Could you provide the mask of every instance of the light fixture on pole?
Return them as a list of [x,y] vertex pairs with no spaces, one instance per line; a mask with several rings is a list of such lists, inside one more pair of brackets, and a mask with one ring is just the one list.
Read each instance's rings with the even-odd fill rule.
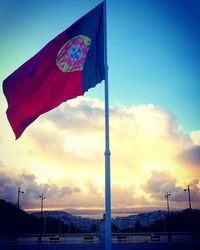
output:
[[46,197],[42,194],[42,195],[39,196],[39,197],[41,200],[41,219],[43,216],[43,202]]
[[191,206],[191,201],[190,190],[190,186],[188,185],[187,189],[184,189],[184,191],[188,191],[189,207],[190,211],[192,209]]
[[167,202],[167,206],[168,216],[169,214],[169,199],[170,193],[166,192],[165,198],[166,198]]
[[22,192],[19,186],[18,190],[18,194],[17,207],[18,209],[20,206],[20,194],[23,194],[24,192],[23,190]]
[[41,227],[39,239],[41,241],[42,234],[43,222],[43,204],[45,198],[46,198],[43,194],[38,197],[41,199],[41,217],[40,215],[41,221]]

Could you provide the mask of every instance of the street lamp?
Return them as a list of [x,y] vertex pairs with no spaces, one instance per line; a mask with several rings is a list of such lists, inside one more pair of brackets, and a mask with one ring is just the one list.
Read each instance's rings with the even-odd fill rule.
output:
[[21,191],[19,186],[18,191],[18,197],[17,204],[17,208],[19,208],[20,202],[20,194],[23,194],[24,192],[25,191]]
[[41,217],[40,215],[41,221],[41,229],[39,239],[41,241],[42,232],[42,228],[43,222],[42,224],[43,220],[43,202],[46,197],[42,194],[42,195],[39,196],[39,197],[41,200]]
[[191,211],[191,203],[190,190],[190,186],[188,185],[189,186],[185,189],[184,190],[184,191],[188,191],[189,204],[189,208]]
[[168,216],[169,214],[169,199],[170,193],[166,192],[165,198],[166,198],[167,202],[167,206]]
[[43,202],[46,197],[42,194],[42,195],[39,196],[39,197],[41,200],[41,219],[43,216]]

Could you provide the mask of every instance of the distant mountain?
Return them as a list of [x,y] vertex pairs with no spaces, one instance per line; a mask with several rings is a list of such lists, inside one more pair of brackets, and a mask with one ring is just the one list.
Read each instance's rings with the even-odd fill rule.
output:
[[8,235],[22,233],[27,233],[38,232],[40,228],[40,219],[28,214],[22,210],[18,208],[13,204],[2,199],[0,201],[0,233],[5,234],[10,234]]
[[[141,207],[139,208],[118,208],[112,209],[112,217],[114,218],[118,216],[126,216],[138,214],[143,213],[147,213],[160,210],[161,211],[166,211],[166,209],[162,207],[158,208],[159,207]],[[97,218],[102,219],[105,212],[105,210],[101,209],[66,209],[68,210],[63,210],[65,211],[72,214],[73,215],[85,217]],[[173,211],[179,211],[181,210],[171,208],[170,210]]]
[[[72,214],[62,211],[44,211],[43,214],[44,217],[47,217],[57,219],[63,221],[64,224],[69,224],[78,217],[72,215]],[[30,213],[30,214],[39,218],[41,217],[41,212],[37,211],[39,212],[34,212]]]
[[[32,233],[36,234],[40,234],[44,227],[44,220],[39,217],[41,216],[34,216],[33,214],[29,214],[22,210],[18,208],[13,204],[2,199],[0,201],[0,235],[15,235],[24,233],[27,234]],[[46,220],[45,231],[45,233],[58,233],[60,229],[60,227],[63,231],[68,232],[69,230],[67,225],[66,225],[57,218],[48,217],[48,224]],[[76,230],[75,226],[74,226],[70,229],[72,233]]]
[[[59,211],[61,210],[49,211],[45,211],[43,216],[48,217],[59,218],[63,221],[67,222],[67,218],[80,217],[80,216],[84,218],[102,219],[105,212],[105,210],[97,209],[67,209],[65,210]],[[160,210],[156,207],[144,207],[142,208],[122,208],[112,209],[112,218],[120,217],[121,216],[125,217],[130,215],[134,215],[144,213],[149,213],[155,211],[162,211],[164,214],[166,211],[166,209],[160,208]],[[36,211],[29,211],[29,214],[32,214],[38,217],[40,217],[40,211],[34,212]],[[179,211],[181,210],[171,208],[171,211]]]

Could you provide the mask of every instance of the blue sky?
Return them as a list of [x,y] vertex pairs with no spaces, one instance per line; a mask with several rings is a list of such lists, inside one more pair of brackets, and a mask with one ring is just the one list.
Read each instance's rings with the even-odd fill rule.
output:
[[[108,53],[110,96],[110,104],[121,103],[127,106],[152,103],[157,106],[165,108],[175,115],[180,126],[186,131],[198,130],[200,125],[200,117],[199,113],[200,103],[200,45],[200,35],[199,31],[200,25],[200,1],[178,0],[174,1],[156,0],[118,0],[116,1],[107,1],[108,11]],[[0,4],[1,46],[1,81],[9,74],[38,51],[49,41],[83,15],[97,5],[100,1],[95,0],[91,1],[55,1],[51,0],[31,1],[2,0]],[[90,91],[87,96],[103,98],[103,89],[101,85]]]
[[115,81],[120,88],[117,92],[116,96],[122,101],[129,105],[144,103],[153,103],[171,110],[178,118],[180,124],[187,130],[199,128],[200,122],[198,112],[200,105],[200,89],[199,85],[200,75],[199,71],[200,59],[200,51],[199,46],[200,42],[199,29],[200,25],[199,16],[200,6],[192,6],[194,1],[124,1],[123,4],[118,1],[110,7],[110,25],[108,29],[110,35],[109,40],[111,77],[114,75],[110,82],[113,92],[115,87]]

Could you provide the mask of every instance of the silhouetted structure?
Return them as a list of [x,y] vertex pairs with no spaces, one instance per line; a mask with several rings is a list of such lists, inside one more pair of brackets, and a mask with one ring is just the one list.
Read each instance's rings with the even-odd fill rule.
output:
[[20,194],[24,194],[24,191],[21,191],[20,186],[18,189],[18,196],[17,203],[17,207],[20,208]]
[[188,185],[187,189],[185,189],[183,190],[188,192],[188,195],[189,207],[190,211],[192,209],[191,204],[191,199],[190,190],[190,186]]

